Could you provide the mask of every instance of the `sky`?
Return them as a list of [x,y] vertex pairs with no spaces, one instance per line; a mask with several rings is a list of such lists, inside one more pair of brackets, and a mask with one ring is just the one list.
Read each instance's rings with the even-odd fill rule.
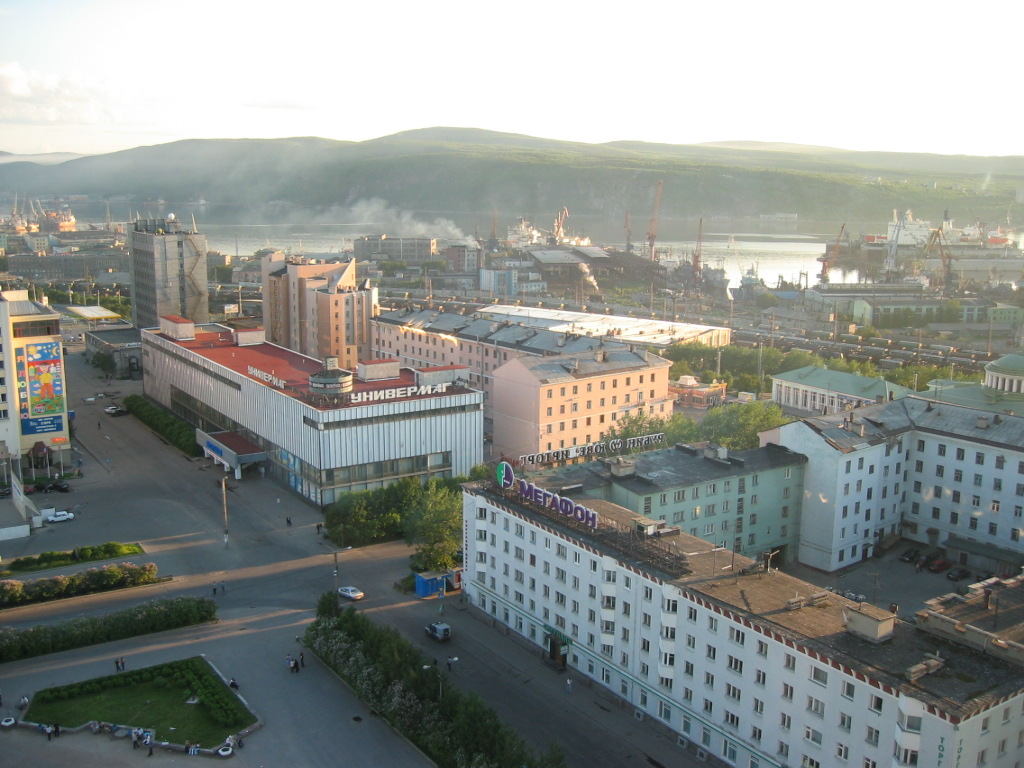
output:
[[672,144],[736,141],[786,142],[858,150],[983,155],[1024,155],[1024,132],[1020,128],[1020,42],[1024,4],[978,0],[970,3],[862,1],[641,0],[625,3],[516,1],[298,0],[269,4],[228,0],[0,0],[0,150],[20,154],[63,152],[94,154],[191,138],[266,138],[312,136],[356,142],[434,126],[469,127],[584,143],[630,140]]

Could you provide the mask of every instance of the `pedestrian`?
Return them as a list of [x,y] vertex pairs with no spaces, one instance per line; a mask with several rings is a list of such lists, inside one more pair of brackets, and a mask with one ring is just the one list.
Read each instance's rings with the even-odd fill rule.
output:
[[186,754],[191,756],[192,752],[192,746],[191,741],[187,740],[186,740],[184,745],[186,750]]
[[226,582],[222,580],[221,585],[221,590],[222,594],[226,594]]
[[321,534],[322,530],[322,525],[324,525],[320,522],[317,522],[316,526],[316,530],[318,535]]
[[23,711],[27,708],[29,704],[29,700],[27,696],[23,695],[19,701],[19,705],[18,706],[19,710]]
[[566,678],[566,692],[569,694],[573,693],[572,692],[572,679],[570,678]]
[[120,657],[120,671],[125,671],[126,667],[126,662],[124,656]]
[[98,430],[101,430],[101,422],[99,421],[98,420],[97,425]]
[[61,733],[61,728],[58,722],[54,724],[55,737],[60,737]]
[[289,669],[291,669],[292,661],[292,659],[290,653],[286,655],[286,665],[287,665]]
[[54,730],[52,726],[45,726],[44,730],[46,734],[48,741],[51,741]]
[[453,661],[452,657],[448,657],[446,663],[448,671],[451,672],[452,670],[452,661]]
[[116,673],[121,671],[120,659],[116,657],[114,661],[115,663],[115,669]]
[[286,518],[286,522],[287,526],[291,526],[292,524],[292,522],[290,516],[287,516]]
[[153,756],[153,743],[150,733],[146,732],[143,744],[148,747],[148,756]]
[[240,690],[239,689],[239,685],[236,680],[232,677],[229,682],[229,687],[236,691]]
[[215,598],[217,595],[217,586],[215,582],[212,587],[212,593]]
[[300,652],[299,655],[299,664],[302,668],[303,667],[305,666],[304,661],[304,652]]

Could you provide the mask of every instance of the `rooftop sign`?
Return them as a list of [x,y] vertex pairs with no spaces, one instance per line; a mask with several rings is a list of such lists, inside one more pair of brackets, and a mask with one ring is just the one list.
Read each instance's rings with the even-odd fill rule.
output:
[[512,465],[507,462],[499,462],[496,471],[496,479],[499,486],[505,490],[512,490],[527,500],[594,528],[598,528],[598,514],[594,511],[578,504],[571,499],[554,494],[537,486],[530,482],[516,478]]

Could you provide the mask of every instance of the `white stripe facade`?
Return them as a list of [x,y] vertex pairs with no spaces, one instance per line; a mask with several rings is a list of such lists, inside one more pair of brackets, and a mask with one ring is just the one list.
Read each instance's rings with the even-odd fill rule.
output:
[[261,382],[216,363],[157,334],[143,330],[142,335],[146,369],[145,394],[206,431],[235,431],[266,450],[272,475],[285,479],[292,489],[321,506],[332,503],[341,492],[375,488],[406,475],[445,476],[467,475],[473,466],[482,462],[483,426],[482,393],[473,390],[409,400],[387,400],[364,405],[319,409]]
[[[839,606],[803,608],[805,612],[771,611],[763,617],[717,600],[703,575],[693,581],[661,578],[641,560],[629,564],[535,514],[474,484],[465,486],[463,515],[466,574],[463,587],[471,603],[556,658],[563,652],[570,677],[584,676],[635,708],[637,719],[653,717],[671,730],[682,747],[701,750],[739,768],[929,766],[940,768],[1020,765],[1024,740],[1024,695],[1018,690],[996,702],[984,700],[970,717],[963,717],[963,702],[949,702],[949,713],[938,708],[935,694],[916,696],[913,687],[873,664],[872,645],[864,640],[864,662],[828,652],[833,634],[844,635],[841,623],[805,636],[774,621],[781,612],[789,624],[816,623],[827,609],[845,617]],[[769,580],[786,579],[775,598],[784,606],[796,580],[781,574],[746,577],[751,589],[775,589]],[[681,536],[679,547],[705,545],[701,555],[707,560],[713,544]],[[706,573],[721,569],[720,558]]]

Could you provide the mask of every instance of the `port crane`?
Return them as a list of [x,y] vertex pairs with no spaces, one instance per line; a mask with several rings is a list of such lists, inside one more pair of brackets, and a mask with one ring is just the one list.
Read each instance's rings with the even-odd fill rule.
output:
[[650,220],[648,230],[647,236],[649,248],[649,257],[651,261],[655,261],[655,249],[656,237],[664,184],[664,180],[660,180],[657,188],[654,205],[653,214]]
[[823,256],[818,259],[822,265],[820,274],[816,276],[823,285],[829,282],[828,272],[837,265],[843,236],[845,232],[846,223],[844,222],[836,239],[834,247],[830,256],[827,250]]
[[946,245],[944,235],[942,229],[938,228],[931,231],[928,241],[922,250],[922,257],[927,258],[934,249],[938,251],[941,264],[941,277],[940,277],[942,292],[945,297],[952,290],[952,267],[950,254]]

